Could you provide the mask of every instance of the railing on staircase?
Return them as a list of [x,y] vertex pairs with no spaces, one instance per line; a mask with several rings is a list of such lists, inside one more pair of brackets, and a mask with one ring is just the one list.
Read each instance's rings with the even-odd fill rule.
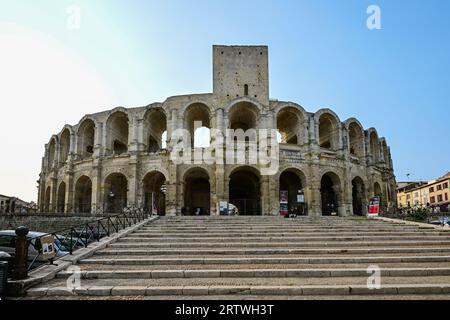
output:
[[[37,267],[48,263],[53,264],[53,261],[64,256],[71,255],[77,250],[83,248],[87,248],[91,243],[98,242],[103,238],[107,237],[124,229],[132,226],[148,218],[148,213],[141,209],[130,208],[122,213],[100,218],[65,229],[50,233],[30,233],[26,227],[20,227],[16,229],[16,235],[13,240],[13,244],[15,248],[15,254],[14,265],[12,275],[14,280],[21,280],[26,278],[29,271]],[[53,249],[44,244],[42,240],[47,237],[53,238]],[[47,259],[46,255],[51,248],[54,253],[54,257]]]

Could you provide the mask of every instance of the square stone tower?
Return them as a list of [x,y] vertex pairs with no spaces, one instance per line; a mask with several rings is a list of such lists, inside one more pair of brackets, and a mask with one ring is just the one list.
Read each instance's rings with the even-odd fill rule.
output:
[[252,98],[267,106],[269,102],[268,60],[268,46],[229,46],[215,45],[213,48],[213,93],[222,99],[230,100],[239,97],[247,96]]

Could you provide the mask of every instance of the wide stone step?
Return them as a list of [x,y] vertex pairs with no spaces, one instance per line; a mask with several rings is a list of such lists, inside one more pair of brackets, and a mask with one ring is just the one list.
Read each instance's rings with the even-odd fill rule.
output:
[[[367,289],[368,275],[358,277],[261,277],[243,278],[239,277],[217,278],[186,278],[126,279],[81,279],[81,288],[100,287],[114,287],[165,288],[176,289],[194,287],[210,288],[211,287],[224,286],[238,288],[269,287],[279,291],[279,294],[293,294],[294,292],[285,291],[286,289],[297,290],[301,288],[313,286],[330,289],[332,286],[336,286],[349,288],[354,286]],[[450,283],[450,276],[427,276],[405,277],[395,277],[385,276],[381,278],[381,289],[402,286],[413,286],[417,288],[423,287],[434,288],[423,291],[411,291],[408,293],[450,293],[449,289]],[[58,278],[50,281],[40,288],[42,292],[46,290],[42,288],[54,289],[59,288],[63,288],[67,289],[67,280]],[[113,291],[112,295],[141,295],[137,292],[131,293]],[[188,290],[183,291],[178,294],[194,294]],[[323,291],[323,294],[332,294],[334,291]],[[265,291],[264,294],[269,294],[269,291]],[[401,293],[397,290],[394,294]],[[340,290],[338,294],[344,294]]]
[[163,227],[153,226],[151,227],[144,227],[140,229],[141,231],[156,232],[177,232],[181,231],[193,233],[208,231],[212,232],[272,232],[276,231],[283,232],[312,232],[321,231],[329,229],[332,229],[336,231],[357,231],[361,232],[370,231],[410,231],[431,230],[435,228],[400,227],[360,227],[356,226],[342,227],[329,227],[325,226],[311,227],[298,226],[286,227],[282,226],[262,227],[259,228],[246,226],[239,226],[231,228],[229,227],[193,227],[189,228],[183,227]]
[[109,245],[109,248],[128,248],[132,249],[139,248],[216,248],[237,248],[235,247],[246,248],[289,247],[301,248],[299,247],[317,247],[321,248],[340,247],[350,246],[354,247],[381,247],[385,246],[404,247],[419,247],[426,246],[430,247],[450,245],[450,241],[383,241],[373,241],[365,242],[356,240],[354,241],[328,242],[318,241],[309,241],[303,242],[299,241],[293,242],[235,242],[228,243],[224,242],[199,242],[157,243],[153,242],[121,243],[116,243]]
[[[336,232],[331,230],[328,232],[288,232],[290,233],[282,232],[251,232],[241,233],[237,232],[233,233],[216,233],[204,232],[196,234],[182,233],[147,232],[138,231],[131,234],[130,236],[136,237],[153,238],[163,238],[167,237],[171,238],[175,237],[184,238],[197,238],[198,236],[205,237],[216,237],[219,235],[222,237],[253,237],[257,236],[270,237],[282,237],[305,236],[373,236],[392,235],[392,232]],[[403,236],[436,235],[441,235],[448,236],[448,234],[435,232],[396,232],[395,234]]]
[[281,264],[285,265],[290,264],[351,264],[349,263],[362,264],[391,263],[416,263],[439,262],[450,262],[450,255],[432,255],[416,256],[418,255],[404,256],[397,255],[389,256],[372,256],[368,256],[322,257],[232,257],[218,257],[214,258],[196,257],[156,258],[138,257],[117,257],[113,256],[103,257],[94,257],[81,260],[78,264],[93,264],[116,265],[219,265],[226,264],[230,265],[245,264]]
[[[273,269],[277,270],[296,269],[367,269],[370,264],[346,263],[340,263],[336,264],[258,264],[210,264],[206,265],[202,264],[183,264],[179,265],[175,264],[167,265],[131,265],[83,264],[79,265],[81,271],[128,271],[135,270],[142,271],[165,270],[248,270],[258,270]],[[377,262],[376,265],[382,269],[388,269],[407,268],[416,269],[439,268],[448,268],[450,267],[449,263],[443,262],[411,262],[383,263]]]
[[96,254],[109,255],[169,255],[192,254],[202,254],[206,255],[210,254],[231,255],[244,255],[263,254],[267,255],[274,254],[284,254],[288,255],[299,254],[315,254],[319,255],[344,253],[348,254],[373,253],[406,253],[437,252],[446,252],[450,253],[450,247],[443,247],[445,248],[435,247],[412,248],[404,247],[391,247],[387,248],[383,247],[363,248],[356,248],[350,247],[348,248],[272,248],[236,249],[168,249],[161,250],[153,249],[108,249],[96,251]]
[[[176,278],[242,278],[265,277],[277,278],[304,277],[313,277],[317,278],[326,277],[363,277],[374,273],[366,268],[358,269],[348,269],[342,268],[340,269],[245,269],[247,270],[239,269],[193,270],[106,270],[84,271],[80,273],[81,279],[153,279]],[[380,269],[380,275],[384,277],[442,276],[450,276],[450,268],[396,268],[386,269]],[[57,278],[67,278],[73,275],[73,272],[64,271],[57,274]]]
[[[273,242],[301,242],[326,241],[388,241],[413,241],[424,240],[429,241],[433,240],[442,241],[450,240],[450,236],[345,236],[341,237],[335,236],[330,237],[326,236],[312,236],[310,237],[298,236],[292,237],[246,237],[244,241],[253,242],[251,241],[260,242],[265,241],[266,243]],[[199,236],[189,241],[197,241],[201,242],[204,241],[220,243],[227,242],[236,242],[240,243],[243,241],[242,237],[237,238],[231,237],[224,237],[220,235],[216,237],[205,237]],[[126,236],[118,240],[119,243],[148,242],[154,243],[156,239],[153,237],[135,237],[131,234],[130,236]],[[171,242],[187,242],[186,238],[173,237],[173,238],[165,237],[163,241],[166,243]]]

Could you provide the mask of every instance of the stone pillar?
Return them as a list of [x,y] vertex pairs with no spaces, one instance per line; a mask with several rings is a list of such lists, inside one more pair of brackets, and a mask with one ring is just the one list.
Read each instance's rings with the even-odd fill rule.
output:
[[270,215],[270,201],[269,182],[269,176],[265,175],[262,175],[260,181],[261,179],[261,197],[262,215]]
[[94,152],[93,156],[94,158],[98,158],[105,154],[106,146],[106,130],[103,130],[103,124],[101,123],[97,123],[96,126],[95,130],[94,145]]
[[73,172],[69,170],[66,174],[65,181],[66,185],[65,200],[65,212],[67,213],[74,212],[74,185]]
[[135,153],[138,151],[138,136],[137,138],[138,132],[137,134],[138,128],[138,123],[136,118],[131,118],[129,122],[129,126],[128,145],[128,151],[130,154]]
[[128,183],[127,202],[127,206],[132,206],[130,207],[137,206],[138,204],[137,200],[138,192],[139,176],[137,156],[135,154],[130,156],[129,166],[131,173]]
[[177,211],[180,211],[180,207],[177,200],[178,194],[177,189],[177,166],[172,163],[169,166],[169,176],[166,182],[166,199],[165,197],[166,205],[166,216],[173,216],[177,215]]
[[54,176],[52,177],[51,178],[51,194],[49,211],[53,213],[56,212],[57,200],[57,178],[58,177]]
[[103,203],[105,199],[103,199],[104,190],[103,185],[101,171],[101,162],[98,160],[94,160],[93,164],[92,173],[92,186],[91,209],[91,213],[103,212],[104,207]]
[[272,178],[269,179],[269,183],[270,205],[270,214],[274,216],[278,216],[280,214],[280,210],[279,197],[280,196],[279,191],[280,186],[279,188],[280,183],[279,182],[279,178],[277,175],[276,179]]

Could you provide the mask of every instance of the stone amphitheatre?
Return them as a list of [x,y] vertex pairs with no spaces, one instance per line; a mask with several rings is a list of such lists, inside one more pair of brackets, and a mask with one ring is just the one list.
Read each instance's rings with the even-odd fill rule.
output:
[[[184,95],[167,98],[163,103],[153,103],[145,107],[127,108],[120,107],[84,116],[77,125],[67,125],[46,144],[39,181],[38,204],[41,212],[65,212],[92,213],[119,212],[126,207],[142,208],[166,216],[202,214],[207,215],[219,215],[219,201],[228,202],[237,206],[240,215],[280,215],[280,191],[286,192],[288,211],[297,205],[298,195],[302,195],[302,213],[309,216],[320,216],[335,213],[340,216],[365,215],[368,197],[379,196],[383,211],[395,206],[395,179],[390,151],[385,138],[380,138],[375,128],[365,129],[357,119],[351,118],[343,121],[330,109],[321,109],[314,113],[309,112],[297,103],[269,99],[268,48],[264,46],[213,46],[213,93]],[[180,137],[176,134],[181,128],[190,134],[190,141],[182,143],[196,147],[197,129],[221,132],[242,129],[244,146],[242,156],[236,153],[235,161],[216,161],[210,164],[203,161],[175,161],[173,157]],[[264,138],[253,139],[250,131],[261,133],[265,129],[277,133],[277,146],[266,149],[272,160],[276,158],[276,168],[268,174],[265,170],[267,165],[260,161],[252,161],[249,144],[257,151],[263,150]],[[193,149],[193,154],[207,150],[215,156],[222,152],[222,146],[217,144],[217,136],[210,134],[210,146]],[[267,140],[272,139],[274,134],[269,132]]]

